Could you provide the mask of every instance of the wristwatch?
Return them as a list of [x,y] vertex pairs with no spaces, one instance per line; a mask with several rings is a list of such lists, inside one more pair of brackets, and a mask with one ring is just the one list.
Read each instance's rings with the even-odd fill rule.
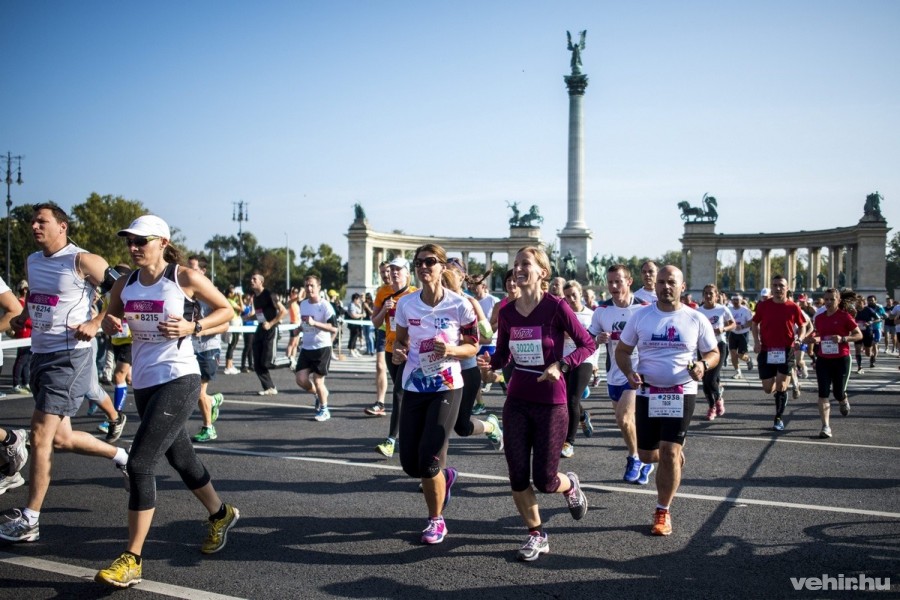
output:
[[559,361],[558,361],[557,365],[561,372],[565,374],[569,374],[570,368],[569,364],[562,360],[561,360]]
[[195,322],[194,331],[194,335],[199,335],[202,329],[202,326],[199,320]]
[[707,371],[709,370],[709,366],[707,361],[705,360],[700,360],[699,362],[704,366],[704,370]]

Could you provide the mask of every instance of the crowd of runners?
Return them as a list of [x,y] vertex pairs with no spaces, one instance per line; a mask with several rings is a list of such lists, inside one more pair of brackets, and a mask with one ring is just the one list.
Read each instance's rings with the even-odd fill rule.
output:
[[[209,281],[203,257],[182,258],[171,243],[170,226],[157,216],[144,215],[119,232],[133,264],[110,267],[104,258],[80,249],[67,239],[68,215],[54,204],[36,205],[31,227],[39,250],[28,257],[27,280],[18,286],[19,297],[0,279],[0,332],[30,330],[27,375],[16,374],[17,391],[35,395],[30,431],[1,429],[0,494],[25,484],[21,471],[31,457],[27,504],[1,515],[0,539],[25,543],[40,539],[39,514],[50,484],[53,451],[68,451],[108,459],[122,474],[129,493],[126,549],[94,578],[101,583],[125,588],[142,581],[142,549],[151,528],[156,503],[155,468],[164,457],[208,513],[208,532],[200,552],[220,552],[241,512],[220,498],[193,445],[218,439],[215,425],[225,397],[211,391],[225,344],[225,375],[256,371],[262,396],[278,394],[270,373],[279,325],[286,316],[292,325],[287,353],[299,388],[314,395],[316,422],[331,419],[327,380],[341,313],[348,316],[352,329],[347,351],[357,357],[360,339],[376,364],[372,403],[364,412],[374,418],[390,414],[385,438],[373,450],[390,459],[397,452],[404,472],[421,483],[426,521],[421,543],[439,544],[450,531],[443,514],[459,474],[450,464],[450,437],[481,435],[506,458],[512,499],[527,532],[516,558],[531,562],[550,550],[538,503],[538,494],[560,494],[574,520],[582,519],[590,507],[577,473],[560,469],[562,461],[575,455],[578,434],[593,436],[593,420],[582,404],[603,375],[625,454],[623,481],[648,486],[654,473],[658,497],[649,533],[664,536],[673,533],[671,508],[685,467],[684,444],[700,393],[708,422],[726,415],[724,367],[730,360],[737,381],[756,369],[765,395],[773,397],[773,431],[784,432],[787,397],[799,398],[804,378],[815,377],[822,438],[832,438],[831,397],[845,417],[851,412],[846,390],[851,373],[875,366],[879,352],[898,352],[896,325],[900,307],[831,288],[814,301],[801,293],[794,299],[784,276],[774,276],[755,303],[706,284],[700,305],[692,303],[679,268],[647,261],[636,275],[622,263],[608,267],[602,296],[572,280],[553,278],[549,256],[539,246],[520,249],[504,277],[505,298],[491,296],[484,276],[471,276],[464,263],[433,243],[417,248],[411,262],[401,256],[378,265],[382,283],[374,295],[354,296],[346,308],[325,292],[318,277],[306,276],[302,289],[292,288],[284,299],[267,288],[262,274],[252,274],[249,295],[230,287],[224,295]],[[111,341],[113,398],[101,387],[97,364],[97,333],[102,331]],[[103,439],[71,427],[83,400],[104,414]],[[117,445],[125,426],[129,384],[140,423],[128,450]],[[496,384],[506,394],[500,415],[488,413],[482,396]],[[242,333],[232,329],[249,326],[239,369],[234,354]],[[196,405],[203,424],[192,436],[186,424]],[[632,292],[637,274],[642,285]]]

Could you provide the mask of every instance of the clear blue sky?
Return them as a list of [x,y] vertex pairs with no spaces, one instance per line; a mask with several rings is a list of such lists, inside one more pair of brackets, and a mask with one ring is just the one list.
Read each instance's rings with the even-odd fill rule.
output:
[[566,222],[568,99],[562,77],[570,71],[565,31],[589,30],[582,63],[591,81],[584,99],[586,220],[594,233],[594,253],[654,256],[680,247],[679,199],[697,204],[706,192],[719,198],[718,233],[823,229],[857,223],[867,194],[879,189],[889,226],[898,227],[900,216],[900,1],[623,2],[570,0],[565,2],[416,1],[156,2],[11,0],[3,3],[0,28],[4,80],[0,97],[0,151],[23,155],[24,186],[13,188],[14,204],[52,199],[68,209],[94,191],[138,200],[182,230],[194,250],[215,234],[234,234],[233,201],[249,202],[248,230],[269,246],[328,243],[347,258],[346,231],[358,200],[375,230],[451,236],[506,236],[509,201],[540,205],[544,239],[551,241]]

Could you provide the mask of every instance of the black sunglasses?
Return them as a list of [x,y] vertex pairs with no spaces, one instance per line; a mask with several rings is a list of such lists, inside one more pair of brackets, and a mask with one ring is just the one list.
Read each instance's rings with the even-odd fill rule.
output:
[[150,241],[155,240],[160,238],[157,236],[148,236],[144,237],[134,237],[136,238],[126,237],[124,239],[126,247],[127,246],[145,247]]
[[416,268],[424,266],[428,268],[432,267],[440,262],[436,257],[428,257],[424,259],[415,259],[413,263]]

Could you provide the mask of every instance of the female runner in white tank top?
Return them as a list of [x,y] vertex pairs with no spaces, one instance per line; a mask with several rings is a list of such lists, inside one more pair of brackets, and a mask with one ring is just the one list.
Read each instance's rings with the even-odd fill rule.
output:
[[[189,336],[202,332],[208,335],[223,331],[234,313],[226,298],[199,272],[178,266],[179,254],[170,243],[170,228],[161,218],[147,214],[135,220],[130,227],[118,232],[124,239],[136,268],[130,276],[120,278],[111,290],[109,307],[102,329],[110,335],[122,330],[123,317],[133,334],[132,377],[136,406],[142,421],[135,436],[127,466],[130,488],[128,520],[129,534],[127,550],[108,567],[96,573],[95,581],[118,587],[128,587],[141,581],[141,554],[155,511],[155,466],[164,456],[209,513],[208,535],[201,549],[206,554],[217,552],[224,547],[228,531],[240,517],[236,508],[223,503],[216,492],[206,469],[196,456],[185,425],[196,404],[200,388],[200,371]],[[199,311],[194,311],[197,299],[212,307],[210,314],[198,320]]]

